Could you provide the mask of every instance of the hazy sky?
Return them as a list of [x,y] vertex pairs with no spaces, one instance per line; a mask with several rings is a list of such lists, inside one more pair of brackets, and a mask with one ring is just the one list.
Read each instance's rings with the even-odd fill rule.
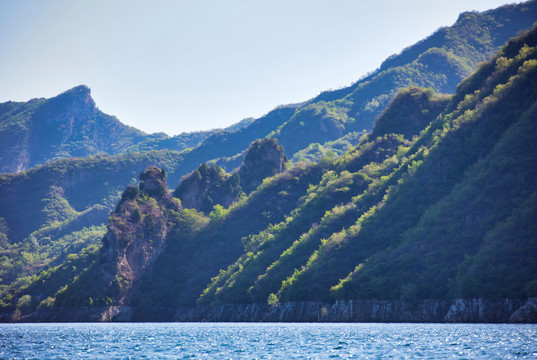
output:
[[325,90],[349,85],[366,73],[377,68],[384,59],[434,32],[438,27],[453,25],[461,11],[490,9],[504,4],[506,0],[325,0],[262,0],[117,1],[109,0],[0,0],[0,103],[8,100],[25,101],[37,97],[51,97],[80,84],[88,85],[97,104],[102,111],[116,116],[123,122],[148,132],[162,131],[170,134],[228,126],[246,117],[259,117],[278,105],[306,100]]

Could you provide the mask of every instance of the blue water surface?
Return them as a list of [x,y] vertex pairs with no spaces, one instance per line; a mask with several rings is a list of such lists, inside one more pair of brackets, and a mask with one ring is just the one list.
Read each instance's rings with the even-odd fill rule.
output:
[[277,323],[68,323],[64,324],[0,324],[0,359],[56,358],[157,359],[163,358],[184,359],[325,359],[331,358],[404,359],[501,359],[520,358],[537,359],[537,325],[485,324],[388,324],[350,323],[326,324]]

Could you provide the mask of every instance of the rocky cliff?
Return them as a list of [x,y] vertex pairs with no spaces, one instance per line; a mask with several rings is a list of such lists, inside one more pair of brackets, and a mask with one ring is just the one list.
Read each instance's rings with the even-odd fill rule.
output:
[[167,224],[168,218],[171,212],[180,210],[179,202],[170,196],[167,189],[165,172],[155,167],[150,167],[140,174],[140,187],[129,186],[123,194],[121,200],[109,220],[108,231],[104,238],[99,258],[87,272],[82,275],[82,279],[64,293],[60,293],[56,301],[56,305],[107,305],[106,310],[101,315],[101,321],[110,320],[117,315],[120,306],[129,305],[133,290],[136,286],[138,281],[151,266],[166,246],[166,239],[169,229]]
[[201,164],[199,168],[183,178],[181,182],[175,191],[174,196],[180,199],[183,206],[187,208],[193,208],[208,213],[218,204],[226,208],[239,198],[243,193],[248,194],[260,185],[264,179],[282,172],[286,169],[286,157],[283,149],[273,137],[254,141],[248,149],[241,167],[236,171],[229,174],[217,165]]
[[174,196],[180,199],[183,206],[187,208],[193,208],[208,213],[213,209],[214,205],[218,204],[226,208],[234,202],[240,196],[241,192],[238,175],[234,174],[233,175],[226,173],[223,169],[216,165],[208,165],[204,162],[200,167],[185,177],[175,191]]
[[175,310],[174,321],[182,321],[267,322],[424,322],[447,323],[505,323],[509,322],[520,323],[532,323],[537,321],[537,298],[531,298],[525,301],[516,299],[489,300],[479,299],[459,299],[451,301],[443,300],[426,300],[416,304],[399,301],[379,300],[341,300],[334,303],[314,302],[288,302],[274,305],[262,304],[229,305],[185,307]]
[[81,157],[101,153],[116,154],[122,151],[127,147],[139,142],[148,136],[141,131],[123,124],[116,118],[103,113],[98,109],[87,86],[78,86],[53,98],[47,99],[35,99],[25,103],[8,102],[0,105],[0,139],[6,139],[0,147],[1,153],[8,156],[0,156],[0,172],[11,172],[25,170],[33,166],[52,160],[67,157]]
[[254,141],[250,146],[248,150],[243,163],[238,172],[241,180],[241,187],[245,193],[249,193],[259,186],[265,178],[275,175],[282,172],[286,169],[286,165],[287,157],[285,156],[283,147],[279,145],[275,138],[267,138]]
[[[196,306],[161,309],[162,317],[153,321],[202,322],[422,322],[447,323],[537,323],[537,298],[530,298],[525,300],[515,299],[488,300],[480,299],[428,300],[415,304],[398,301],[364,300],[346,300],[333,303],[313,302],[290,302],[273,305],[257,304],[206,306],[200,305]],[[110,307],[77,307],[48,309],[40,310],[18,320],[23,322],[86,321],[94,322],[106,320],[119,321],[137,321],[131,315],[136,312],[129,306],[114,306]],[[0,323],[13,321],[9,313],[0,314]],[[102,313],[113,315],[104,319]]]

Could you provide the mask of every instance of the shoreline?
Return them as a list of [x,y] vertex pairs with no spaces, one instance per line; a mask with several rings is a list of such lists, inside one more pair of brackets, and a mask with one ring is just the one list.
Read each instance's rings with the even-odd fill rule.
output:
[[138,308],[127,306],[93,307],[55,307],[38,310],[30,314],[14,318],[15,309],[0,312],[0,323],[106,322],[218,322],[297,323],[537,323],[537,297],[527,299],[502,299],[498,300],[482,299],[428,300],[417,303],[387,300],[340,300],[332,303],[324,302],[288,302],[275,305],[255,304],[194,305],[174,308],[154,308],[151,313],[144,313]]

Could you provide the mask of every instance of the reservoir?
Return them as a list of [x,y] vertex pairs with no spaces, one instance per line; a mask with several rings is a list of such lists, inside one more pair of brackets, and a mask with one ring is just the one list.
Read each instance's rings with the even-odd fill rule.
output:
[[128,358],[173,359],[330,359],[336,358],[351,359],[391,358],[396,359],[470,359],[537,358],[537,324],[487,324],[345,323],[136,323],[64,323],[60,324],[0,324],[0,358],[26,359],[31,358],[99,358],[122,359]]

